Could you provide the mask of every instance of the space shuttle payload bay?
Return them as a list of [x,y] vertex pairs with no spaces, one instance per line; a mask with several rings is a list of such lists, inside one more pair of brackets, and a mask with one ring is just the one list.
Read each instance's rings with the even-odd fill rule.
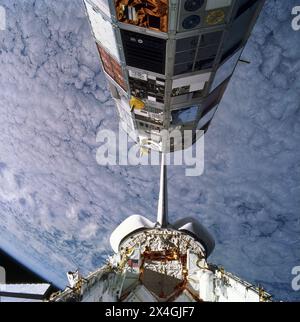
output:
[[110,242],[115,254],[109,258],[107,264],[84,279],[77,274],[76,279],[71,288],[67,288],[64,292],[52,295],[51,301],[64,302],[72,301],[85,302],[198,302],[206,301],[215,302],[263,302],[271,300],[271,296],[262,289],[248,283],[219,267],[208,263],[207,258],[213,251],[215,244],[213,237],[195,218],[184,218],[171,225],[168,220],[167,172],[162,155],[160,193],[158,205],[157,222],[152,222],[141,215],[134,215],[124,220],[111,235]]

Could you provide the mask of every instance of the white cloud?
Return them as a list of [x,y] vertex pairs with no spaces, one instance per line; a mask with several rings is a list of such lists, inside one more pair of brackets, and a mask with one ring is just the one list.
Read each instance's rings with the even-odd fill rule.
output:
[[[7,30],[0,34],[0,174],[0,245],[36,270],[62,286],[66,285],[65,271],[79,268],[85,273],[100,265],[104,255],[110,252],[109,235],[116,226],[130,214],[138,213],[154,220],[158,193],[159,167],[99,167],[96,162],[96,133],[99,128],[118,130],[116,112],[110,99],[100,67],[96,49],[80,1],[63,0],[59,1],[33,0],[20,1],[16,7],[12,1],[2,0],[7,9]],[[216,250],[211,260],[253,282],[258,281],[279,297],[295,299],[296,295],[290,288],[291,268],[299,264],[299,201],[300,157],[299,146],[300,132],[299,121],[300,83],[299,42],[295,32],[291,34],[289,1],[280,2],[269,0],[244,55],[252,64],[239,66],[206,138],[204,175],[198,178],[185,178],[184,167],[170,167],[169,173],[170,213],[171,221],[186,214],[196,216],[213,232],[217,242]]]

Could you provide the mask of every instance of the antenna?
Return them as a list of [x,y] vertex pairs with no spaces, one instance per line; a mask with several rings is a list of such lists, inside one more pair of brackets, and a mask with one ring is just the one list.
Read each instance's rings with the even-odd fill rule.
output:
[[162,228],[166,228],[168,225],[168,201],[167,180],[167,166],[165,163],[165,154],[163,151],[161,154],[161,164],[160,185],[160,189],[158,205],[157,218],[157,224]]

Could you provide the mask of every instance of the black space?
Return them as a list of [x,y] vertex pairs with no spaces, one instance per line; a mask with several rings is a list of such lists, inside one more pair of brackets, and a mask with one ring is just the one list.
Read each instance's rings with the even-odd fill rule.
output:
[[36,283],[49,283],[49,282],[27,268],[23,265],[21,264],[8,254],[0,248],[0,266],[4,267],[6,271],[6,282],[7,284]]

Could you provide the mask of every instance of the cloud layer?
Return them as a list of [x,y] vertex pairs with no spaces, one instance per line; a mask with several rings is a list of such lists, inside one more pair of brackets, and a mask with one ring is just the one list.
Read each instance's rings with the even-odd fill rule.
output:
[[[79,267],[84,274],[103,264],[106,255],[111,252],[108,240],[113,229],[130,214],[140,213],[154,220],[158,195],[159,167],[127,166],[101,167],[96,164],[96,134],[102,128],[118,130],[117,115],[100,68],[97,53],[81,1],[67,1],[34,0],[16,1],[0,0],[0,4],[7,9],[7,29],[0,34],[0,245],[33,269],[62,287],[67,283],[64,272]],[[250,65],[240,64],[232,80],[205,140],[205,173],[200,177],[184,177],[184,167],[169,167],[169,196],[171,221],[186,215],[198,217],[211,231],[216,239],[216,249],[210,260],[248,280],[263,285],[279,299],[297,300],[300,296],[291,289],[292,267],[300,264],[300,185],[300,105],[300,49],[299,34],[291,29],[291,9],[297,2],[268,0],[243,56],[251,61]]]

